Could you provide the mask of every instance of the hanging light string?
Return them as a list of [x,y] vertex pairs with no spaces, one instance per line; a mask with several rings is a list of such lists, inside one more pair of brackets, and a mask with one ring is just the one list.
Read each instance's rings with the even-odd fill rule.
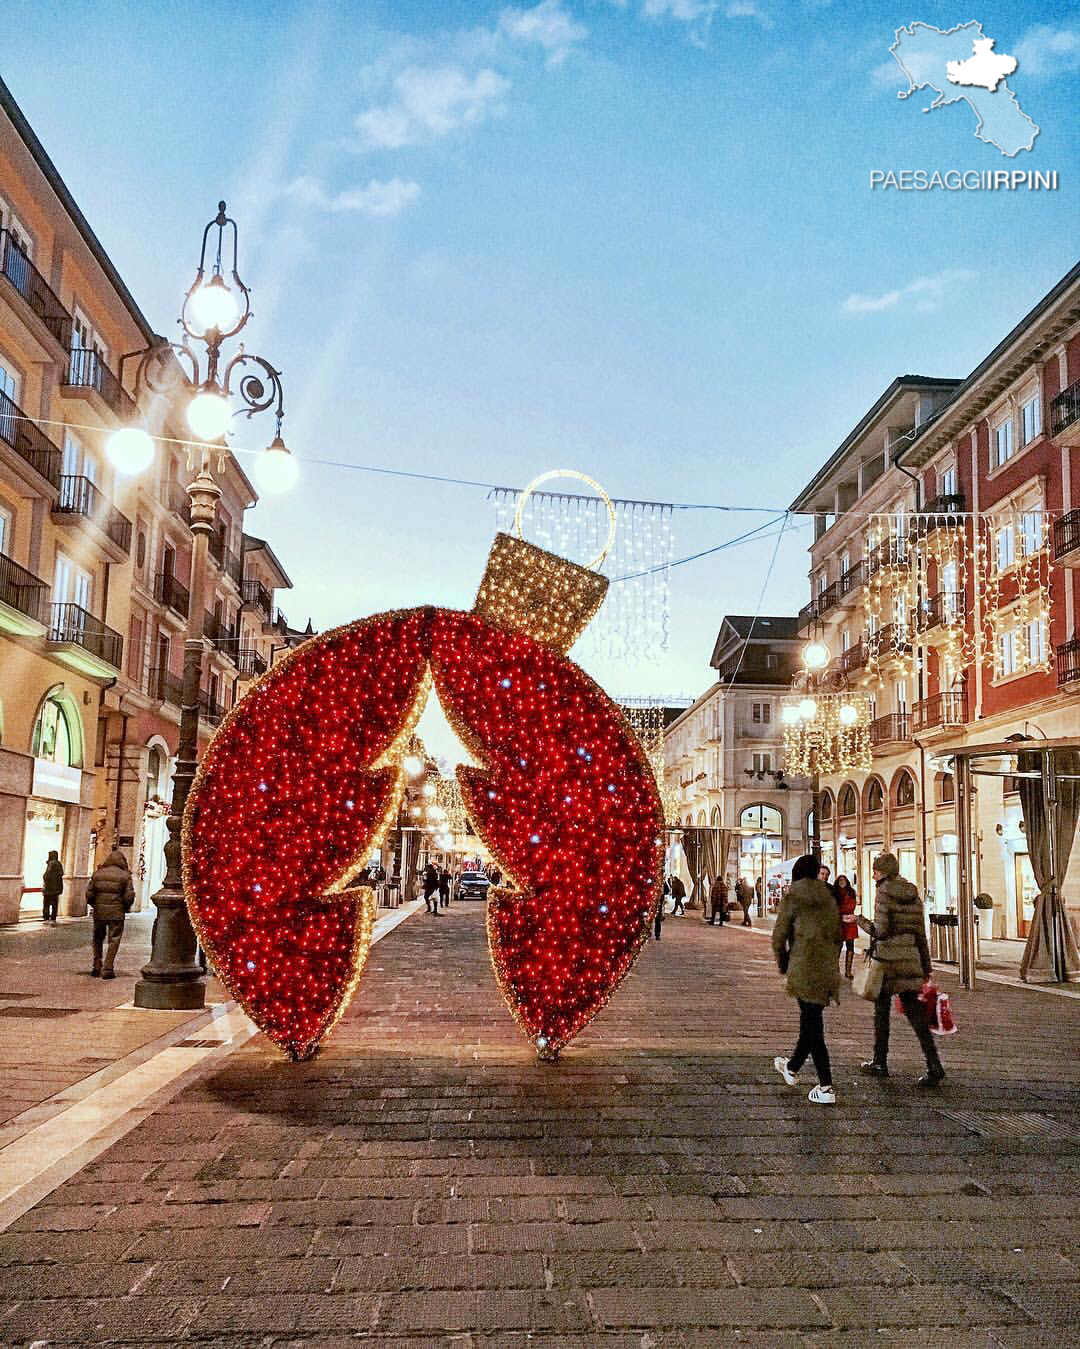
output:
[[755,612],[740,650],[738,663],[728,683],[733,684],[738,675],[757,622],[760,616],[769,584],[779,552],[781,542],[790,520],[790,512],[785,512],[782,523],[776,537],[777,540],[761,587]]

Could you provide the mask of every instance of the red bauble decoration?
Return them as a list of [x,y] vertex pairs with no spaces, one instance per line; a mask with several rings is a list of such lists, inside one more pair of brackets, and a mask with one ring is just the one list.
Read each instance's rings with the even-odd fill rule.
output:
[[566,656],[522,633],[496,627],[476,614],[428,608],[380,615],[314,638],[263,677],[227,719],[211,744],[189,802],[185,825],[185,881],[191,917],[223,983],[257,1024],[294,1059],[308,1056],[344,1009],[366,958],[373,908],[372,892],[347,886],[399,808],[401,775],[396,763],[422,703],[429,668],[446,714],[483,767],[458,769],[470,819],[512,886],[498,888],[488,899],[488,936],[495,973],[508,1005],[543,1057],[553,1057],[600,1009],[628,970],[647,935],[658,895],[662,819],[656,784],[644,753],[615,703]]

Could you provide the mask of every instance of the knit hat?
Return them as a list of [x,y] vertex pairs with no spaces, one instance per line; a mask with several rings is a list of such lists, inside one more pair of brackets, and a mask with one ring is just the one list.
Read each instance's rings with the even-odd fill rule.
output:
[[892,853],[884,852],[874,857],[872,864],[873,870],[879,873],[883,878],[888,879],[895,877],[899,874],[899,865],[896,857]]

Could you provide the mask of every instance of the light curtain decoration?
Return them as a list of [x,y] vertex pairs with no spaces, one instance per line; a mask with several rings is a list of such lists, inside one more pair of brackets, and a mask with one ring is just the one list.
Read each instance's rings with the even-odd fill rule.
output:
[[622,698],[617,701],[640,742],[654,773],[663,808],[665,825],[673,826],[679,824],[679,804],[676,790],[666,782],[664,751],[665,737],[664,706],[680,706],[686,700],[656,701],[645,698]]
[[781,699],[781,713],[785,750],[785,773],[794,776],[810,776],[815,772],[825,774],[869,769],[872,763],[870,734],[871,704],[865,695],[853,692],[833,693],[816,691],[811,693],[794,693]]
[[[579,651],[586,655],[593,653],[631,664],[655,660],[669,648],[669,569],[673,554],[673,508],[670,504],[621,500],[608,501],[583,489],[565,492],[531,491],[520,514],[523,537],[546,551],[583,563],[602,551],[612,522],[609,509],[614,511],[614,543],[598,570],[612,582],[603,606],[580,644]],[[496,526],[509,534],[518,511],[520,492],[499,488],[489,493],[496,510]]]
[[1048,638],[1051,614],[1050,517],[1041,509],[990,513],[979,520],[976,554],[976,581],[983,597],[983,626],[975,635],[983,650],[983,660],[997,678],[1020,672],[1051,671],[1052,654]]
[[[1019,772],[1039,771],[1039,778],[1019,777],[1018,782],[1031,865],[1039,891],[1021,965],[1021,978],[1030,983],[1054,983],[1080,980],[1080,952],[1068,918],[1062,888],[1074,843],[1080,814],[1080,751],[1071,749],[1020,752],[1018,756]],[[1042,772],[1043,755],[1049,758],[1045,777]]]

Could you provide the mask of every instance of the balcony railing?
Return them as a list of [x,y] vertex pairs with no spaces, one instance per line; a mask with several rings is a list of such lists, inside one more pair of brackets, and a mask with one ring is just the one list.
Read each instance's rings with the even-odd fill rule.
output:
[[1059,686],[1074,685],[1080,688],[1080,638],[1075,637],[1056,647],[1057,682]]
[[179,616],[184,618],[188,617],[190,605],[190,592],[172,573],[164,572],[156,575],[154,590],[155,598]]
[[154,668],[149,672],[147,693],[151,696],[177,707],[182,706],[183,683],[182,678],[165,669],[159,668]]
[[894,535],[879,543],[868,555],[866,565],[866,574],[870,578],[886,567],[908,567],[910,560],[909,546],[906,535]]
[[954,493],[950,494],[939,494],[924,506],[917,517],[917,528],[923,535],[928,534],[938,529],[957,526],[965,510],[965,498],[963,494]]
[[242,558],[233,551],[226,549],[221,562],[221,567],[223,571],[239,588],[242,584],[243,566]]
[[268,668],[266,658],[255,648],[245,647],[238,650],[236,662],[241,677],[246,679],[255,678],[265,673]]
[[937,628],[953,626],[963,622],[966,613],[965,594],[960,591],[942,591],[922,601],[912,612],[912,621],[916,632],[925,633]]
[[212,699],[208,691],[202,690],[199,697],[200,716],[210,724],[216,726],[223,720],[225,708],[216,700]]
[[52,509],[59,514],[75,515],[91,520],[125,553],[130,553],[132,534],[132,522],[111,504],[92,480],[80,475],[62,475],[59,480],[60,494]]
[[18,406],[6,393],[0,392],[0,438],[39,474],[54,486],[58,488],[62,463],[62,452]]
[[126,420],[134,416],[137,411],[136,405],[98,352],[83,348],[72,348],[69,354],[69,364],[63,383],[66,388],[85,388],[95,390],[115,415]]
[[915,703],[912,710],[912,724],[914,732],[918,732],[940,727],[961,726],[966,725],[966,700],[963,690],[946,691]]
[[837,602],[841,601],[864,584],[866,573],[866,567],[864,561],[859,561],[842,574],[836,583],[837,593]]
[[20,294],[57,342],[66,349],[70,344],[72,329],[72,317],[8,230],[0,230],[0,271]]
[[163,493],[165,503],[172,512],[189,524],[191,515],[190,498],[186,489],[179,483],[170,479],[164,484]]
[[239,645],[237,633],[228,627],[212,613],[206,612],[204,616],[204,634],[218,651],[235,663]]
[[911,649],[910,635],[906,626],[893,622],[882,627],[874,634],[869,639],[879,662],[894,658],[900,658],[910,653]]
[[272,593],[259,581],[254,579],[247,579],[242,581],[241,591],[244,604],[257,609],[263,616],[266,621],[270,620],[272,609]]
[[72,603],[54,603],[51,607],[51,619],[48,640],[54,643],[77,645],[116,669],[121,669],[123,642],[121,634],[111,628],[79,605]]
[[1050,402],[1049,409],[1051,436],[1056,437],[1080,419],[1080,380],[1077,380]]
[[0,554],[0,601],[39,623],[45,622],[46,583],[22,567],[4,554]]
[[911,716],[906,712],[884,714],[870,723],[870,739],[873,746],[911,741]]
[[1055,561],[1060,561],[1067,557],[1071,559],[1080,547],[1080,510],[1071,510],[1054,521],[1053,532]]
[[866,666],[869,656],[866,640],[861,638],[858,642],[841,653],[837,658],[836,663],[840,673],[849,674]]

